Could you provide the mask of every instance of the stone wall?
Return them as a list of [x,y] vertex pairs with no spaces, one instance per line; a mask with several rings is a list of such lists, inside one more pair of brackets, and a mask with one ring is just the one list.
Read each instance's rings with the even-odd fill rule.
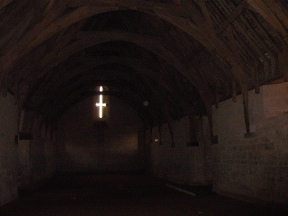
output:
[[[97,109],[94,104],[98,97],[91,97],[74,106],[63,116],[58,125],[57,137],[58,155],[58,169],[62,171],[67,171],[71,172],[78,171],[87,171],[91,172],[106,171],[126,171],[142,169],[144,167],[141,150],[144,147],[138,146],[138,136],[142,128],[142,123],[134,109],[116,97],[105,98],[106,106],[103,119],[97,119]],[[105,121],[105,124],[100,124],[101,122]]]
[[41,133],[40,119],[34,121],[32,132],[33,136],[32,140],[17,140],[16,137],[19,128],[21,130],[18,117],[18,107],[13,96],[8,93],[7,97],[0,97],[0,176],[0,206],[13,200],[18,197],[18,191],[19,187],[34,187],[45,179],[52,176],[55,170],[54,161],[54,145],[47,132],[42,130]]
[[[18,155],[19,161],[18,175],[19,189],[32,190],[37,188],[43,184],[48,179],[54,175],[55,171],[55,155],[56,149],[55,134],[53,137],[53,133],[50,128],[48,130],[43,122],[40,117],[38,118],[31,118],[31,128],[28,133],[32,135],[32,137],[28,139],[19,138],[18,143]],[[23,134],[22,126],[20,121],[20,130]],[[28,131],[23,130],[27,133]]]
[[219,109],[213,109],[214,121],[214,134],[218,136],[218,144],[213,145],[213,182],[214,190],[219,193],[231,196],[241,197],[246,199],[257,200],[280,203],[288,203],[288,116],[287,112],[288,108],[288,87],[287,83],[264,86],[261,89],[261,94],[256,95],[253,91],[249,92],[249,97],[250,103],[249,108],[251,128],[251,134],[246,134],[242,104],[242,99],[239,95],[235,104],[230,100],[220,103]]
[[17,113],[18,113],[14,98],[8,94],[8,96],[4,98],[5,97],[0,97],[0,122],[1,120],[0,127],[0,206],[12,200],[17,198],[17,194],[18,184],[17,180],[18,174],[18,165],[17,150],[17,146],[15,142],[15,136],[17,133]]
[[29,157],[28,170],[29,175],[27,177],[29,178],[24,178],[28,184],[28,187],[36,188],[48,179],[53,176],[56,168],[55,160],[56,150],[56,140],[54,135],[53,137],[53,132],[49,129],[43,124],[42,124],[40,119],[35,119],[33,125],[32,129],[33,139],[29,143],[25,143],[21,142],[18,144],[28,144]]
[[[151,159],[150,164],[152,173],[156,176],[176,183],[192,185],[197,184],[209,184],[212,177],[211,174],[211,166],[209,166],[211,159],[211,143],[209,139],[209,127],[207,118],[203,118],[199,120],[200,123],[195,130],[197,131],[197,141],[199,141],[199,146],[186,146],[191,140],[189,129],[189,124],[190,122],[188,117],[184,117],[178,121],[173,122],[172,127],[174,139],[175,147],[171,147],[172,141],[168,126],[166,125],[161,126],[160,132],[161,136],[159,134],[159,128],[155,127],[152,132],[151,139],[147,139],[147,145],[151,145],[150,150]],[[149,137],[148,133],[147,131],[147,136]]]

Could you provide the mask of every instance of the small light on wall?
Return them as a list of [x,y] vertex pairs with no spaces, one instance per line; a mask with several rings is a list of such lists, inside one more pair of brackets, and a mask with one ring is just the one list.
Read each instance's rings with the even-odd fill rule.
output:
[[159,138],[158,140],[157,138],[153,141],[158,142],[159,142]]
[[146,108],[149,104],[149,102],[148,101],[144,101],[143,104]]

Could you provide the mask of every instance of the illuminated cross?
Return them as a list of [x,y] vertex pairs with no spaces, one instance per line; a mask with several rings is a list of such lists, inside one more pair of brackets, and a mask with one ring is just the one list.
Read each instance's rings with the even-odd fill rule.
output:
[[[99,107],[99,118],[103,118],[103,107],[106,107],[106,103],[103,103],[103,96],[101,93],[99,96],[99,102],[96,103],[96,107]],[[100,92],[103,92],[103,88],[104,87],[100,86]]]

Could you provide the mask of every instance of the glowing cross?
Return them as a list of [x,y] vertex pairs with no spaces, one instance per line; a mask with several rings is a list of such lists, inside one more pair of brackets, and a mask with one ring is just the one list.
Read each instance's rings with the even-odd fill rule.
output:
[[[96,107],[99,107],[99,118],[103,118],[103,107],[106,107],[106,103],[103,103],[103,96],[101,93],[99,96],[99,101],[100,102],[96,103]],[[101,85],[99,91],[102,92],[103,92],[103,88]]]

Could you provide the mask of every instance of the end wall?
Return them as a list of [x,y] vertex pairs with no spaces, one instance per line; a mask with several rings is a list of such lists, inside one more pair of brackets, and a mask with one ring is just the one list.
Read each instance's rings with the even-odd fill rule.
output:
[[107,124],[100,133],[98,126],[93,126],[96,122],[95,113],[97,114],[97,109],[94,104],[98,97],[91,97],[73,106],[67,111],[59,122],[57,134],[58,169],[61,171],[75,172],[124,171],[132,171],[144,168],[141,148],[138,141],[138,136],[142,129],[142,123],[135,110],[123,101],[110,95],[108,102],[105,98],[107,105],[105,109],[106,115],[103,119]]

